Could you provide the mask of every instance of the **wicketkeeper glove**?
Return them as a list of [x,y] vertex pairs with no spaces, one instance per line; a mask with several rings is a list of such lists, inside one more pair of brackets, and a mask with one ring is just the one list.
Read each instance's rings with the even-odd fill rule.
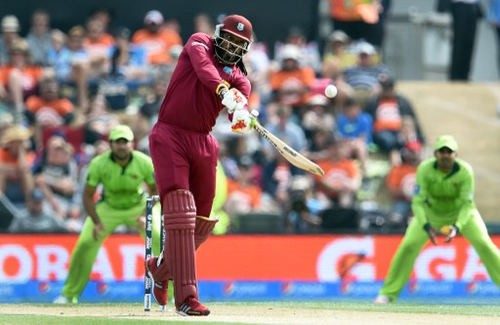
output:
[[427,233],[429,238],[432,243],[432,244],[436,245],[437,244],[437,240],[436,240],[438,233],[430,224],[431,223],[428,223],[424,224],[423,228]]
[[233,113],[237,110],[242,110],[246,108],[248,101],[246,97],[236,88],[232,88],[228,90],[223,87],[221,87],[219,91],[219,95],[220,95],[222,99],[222,103],[227,109],[229,114]]
[[451,226],[446,225],[448,226],[443,226],[440,230],[443,235],[446,235],[445,242],[446,243],[447,243],[451,242],[454,237],[459,233],[459,230],[457,226],[455,225],[449,225]]

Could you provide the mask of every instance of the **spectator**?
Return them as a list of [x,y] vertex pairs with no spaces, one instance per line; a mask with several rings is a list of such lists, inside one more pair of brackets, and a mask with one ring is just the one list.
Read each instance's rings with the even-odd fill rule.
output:
[[449,80],[460,81],[468,81],[470,74],[473,55],[475,44],[477,24],[478,20],[483,17],[483,9],[482,11],[480,0],[470,0],[466,1],[460,0],[451,0],[450,8],[452,19],[452,28],[453,32],[451,56],[451,61],[449,69]]
[[269,78],[274,100],[283,105],[288,105],[293,107],[293,114],[300,118],[302,108],[306,103],[309,90],[315,80],[315,74],[313,69],[306,66],[300,67],[300,50],[297,46],[289,44],[284,46],[280,54],[280,66],[278,70],[270,72]]
[[43,193],[40,189],[35,188],[31,193],[31,199],[26,206],[26,207],[21,210],[19,214],[12,222],[8,230],[13,233],[50,233],[65,232],[65,226],[58,218],[54,217],[51,210],[44,204],[45,197]]
[[[307,149],[307,141],[303,129],[297,124],[293,122],[290,118],[292,111],[291,107],[286,105],[278,105],[274,108],[276,109],[276,118],[265,125],[268,130],[293,148],[299,152]],[[266,141],[264,144],[264,149],[267,157],[272,160],[277,154],[273,146]],[[274,107],[274,105],[270,107]]]
[[70,100],[61,96],[59,84],[55,76],[45,76],[40,81],[38,95],[31,95],[26,101],[26,116],[30,124],[34,124],[39,127],[57,127],[63,125],[69,125],[74,119],[74,105]]
[[319,232],[322,221],[319,215],[321,211],[328,207],[330,203],[328,199],[314,188],[313,180],[308,176],[304,175],[300,175],[294,177],[290,185],[289,192],[289,201],[285,208],[288,232],[293,233],[315,233]]
[[144,27],[135,32],[132,37],[132,43],[143,45],[146,49],[149,63],[153,65],[163,65],[171,63],[172,59],[169,54],[170,48],[175,45],[182,45],[182,40],[180,36],[177,32],[170,29],[163,28],[164,20],[163,16],[159,10],[149,10],[144,17]]
[[330,6],[330,14],[335,30],[343,30],[353,41],[365,40],[381,48],[382,45],[378,27],[379,19],[379,12],[382,8],[380,5],[380,0],[356,0],[352,1],[336,0],[329,0]]
[[145,96],[143,105],[140,108],[134,123],[134,128],[137,140],[137,149],[145,153],[149,153],[149,139],[148,137],[154,123],[157,119],[158,115],[168,84],[168,80],[165,78],[157,78],[154,82],[152,92]]
[[352,159],[348,157],[347,148],[344,141],[339,141],[331,137],[327,151],[327,156],[323,159],[317,161],[318,165],[325,171],[325,176],[316,176],[316,185],[319,191],[325,194],[334,205],[344,208],[352,208],[355,202],[356,192],[360,189],[361,183],[361,175],[357,163]]
[[500,0],[489,0],[489,4],[488,8],[487,17],[488,21],[491,25],[496,35],[496,42],[497,50],[496,48],[497,67],[497,71],[500,76]]
[[389,74],[389,69],[383,64],[377,63],[376,56],[377,53],[372,44],[365,42],[361,42],[356,47],[356,52],[358,56],[356,65],[343,71],[345,81],[353,88],[355,97],[362,107],[364,106],[366,101],[370,96],[374,96],[379,90],[379,86],[378,79],[381,74]]
[[17,39],[11,46],[9,51],[10,59],[8,64],[0,67],[0,98],[12,105],[14,109],[14,115],[18,122],[22,121],[23,116],[25,109],[24,102],[27,97],[36,93],[39,81],[42,77],[45,71],[39,66],[35,66],[30,64],[28,43],[23,39]]
[[55,213],[61,220],[65,220],[69,218],[71,214],[81,215],[80,201],[78,195],[78,173],[77,164],[73,157],[74,148],[60,136],[54,135],[48,139],[46,147],[43,152],[41,159],[36,163],[33,169],[35,185],[42,190],[48,202]]
[[224,206],[226,211],[231,218],[233,218],[240,214],[250,213],[259,209],[260,207],[263,194],[262,190],[255,182],[254,167],[254,163],[251,157],[247,156],[243,156],[238,162],[238,173],[235,179],[227,179],[228,192],[227,199]]
[[420,163],[421,147],[410,144],[401,150],[402,163],[399,165],[391,167],[386,178],[386,184],[392,203],[387,218],[388,224],[390,227],[405,228],[411,215],[411,201],[415,186],[417,165]]
[[292,26],[289,31],[284,43],[277,42],[275,48],[275,53],[276,57],[280,57],[282,51],[286,45],[294,45],[298,48],[300,52],[299,61],[301,67],[308,67],[319,73],[321,62],[321,57],[319,51],[318,44],[313,41],[308,41],[308,40],[304,32],[300,27],[296,26]]
[[31,27],[30,31],[26,37],[30,51],[32,63],[36,65],[45,66],[49,66],[49,59],[48,55],[50,50],[52,46],[50,24],[50,17],[47,11],[42,9],[38,9],[33,12],[31,19]]
[[321,78],[317,78],[315,83],[311,89],[315,89],[317,84],[322,86],[316,91],[320,94],[324,94],[324,90],[329,84],[333,84],[337,88],[338,92],[334,98],[329,100],[336,110],[333,111],[337,111],[344,106],[344,102],[346,98],[354,96],[354,91],[352,87],[344,80],[343,72],[339,58],[332,56],[323,60],[321,70]]
[[31,131],[20,125],[12,125],[3,132],[0,143],[2,147],[0,149],[0,190],[15,206],[20,207],[29,202],[31,193],[33,186],[33,176],[31,170],[36,157],[35,152],[30,149],[29,140],[31,136]]
[[356,56],[351,53],[350,48],[350,38],[346,33],[341,30],[334,30],[326,42],[323,58],[323,63],[334,58],[338,59],[338,65],[341,71],[351,66],[355,65],[356,61]]
[[86,25],[86,33],[83,40],[83,45],[88,53],[91,64],[97,68],[104,75],[110,72],[111,65],[111,57],[112,49],[115,43],[113,36],[106,32],[104,24],[102,20],[97,18],[88,18]]
[[103,67],[91,62],[89,53],[84,46],[85,29],[79,25],[71,28],[68,33],[68,39],[66,44],[62,49],[55,45],[61,43],[64,35],[58,32],[53,33],[54,49],[49,54],[49,61],[55,70],[56,76],[61,84],[66,85],[76,85],[78,101],[78,107],[80,111],[86,113],[89,107],[89,91],[88,86],[89,80],[95,81],[96,76],[101,75],[105,72]]
[[7,15],[2,18],[1,24],[2,34],[0,40],[0,65],[4,65],[8,64],[10,57],[10,53],[9,53],[11,45],[16,41],[21,38],[19,34],[20,29],[19,22],[17,17],[13,15]]
[[382,152],[389,154],[392,165],[396,165],[400,163],[401,159],[399,151],[402,146],[401,141],[401,131],[404,117],[408,116],[413,119],[417,138],[420,143],[424,144],[425,140],[412,105],[407,98],[397,92],[395,86],[395,80],[388,75],[382,75],[379,79],[381,90],[380,94],[369,99],[365,107],[365,111],[372,116],[373,121],[373,141]]
[[112,54],[111,69],[111,76],[113,77],[120,76],[124,78],[128,87],[133,89],[141,85],[148,85],[151,81],[148,68],[147,55],[145,47],[135,44],[130,44],[130,36],[131,32],[128,28],[120,27],[122,28],[117,28],[114,34],[115,40],[115,45],[111,50]]
[[88,18],[91,19],[96,19],[102,22],[104,32],[109,33],[111,24],[114,16],[114,11],[110,7],[104,6],[99,6],[101,5],[94,7],[90,12]]
[[99,134],[100,138],[105,138],[114,127],[120,122],[116,114],[112,113],[105,98],[102,94],[98,94],[92,99],[91,103],[90,110],[87,116],[86,123],[88,129],[95,133]]
[[359,161],[363,177],[367,175],[367,171],[368,151],[369,147],[372,143],[372,130],[373,124],[372,117],[368,114],[362,111],[361,107],[353,98],[349,98],[345,101],[343,113],[337,115],[337,123],[336,127],[338,139],[344,142],[348,157],[356,157]]
[[201,32],[209,35],[213,35],[215,31],[214,27],[215,25],[212,18],[209,14],[205,13],[199,13],[194,17],[193,22],[194,28],[194,32]]
[[303,128],[306,137],[310,146],[313,141],[316,132],[320,129],[325,129],[334,130],[336,124],[334,115],[329,109],[329,102],[325,95],[321,94],[317,94],[312,96],[308,99],[308,105],[306,110],[302,118],[301,125]]

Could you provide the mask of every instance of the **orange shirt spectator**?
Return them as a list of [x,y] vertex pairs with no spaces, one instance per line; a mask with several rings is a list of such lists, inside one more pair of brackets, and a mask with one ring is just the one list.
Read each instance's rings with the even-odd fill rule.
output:
[[275,94],[277,101],[283,104],[294,106],[302,106],[307,102],[307,98],[309,91],[316,79],[314,70],[310,67],[301,67],[299,63],[300,53],[299,49],[293,45],[285,45],[281,53],[281,67],[279,70],[271,72],[270,77],[270,84],[271,88]]
[[360,171],[356,162],[352,159],[343,159],[336,161],[332,161],[327,159],[318,161],[318,165],[325,171],[325,175],[321,177],[323,181],[329,184],[329,186],[323,185],[319,188],[329,196],[336,196],[338,191],[332,188],[340,188],[344,186],[348,183],[360,177]]
[[325,172],[324,176],[316,176],[317,189],[322,192],[341,207],[347,208],[353,206],[356,192],[358,191],[361,185],[361,172],[355,160],[348,158],[348,148],[345,141],[339,140],[331,139],[326,151],[326,157],[316,162]]
[[43,73],[43,68],[39,66],[30,66],[16,67],[9,65],[5,66],[0,66],[0,83],[7,88],[9,87],[9,80],[11,75],[13,71],[18,71],[22,77],[22,84],[23,94],[28,95],[34,93],[37,86],[38,82],[41,77]]
[[417,167],[413,165],[407,164],[400,164],[402,165],[392,167],[389,172],[386,179],[386,184],[390,192],[396,197],[410,199],[414,189],[416,177],[416,173]]
[[59,126],[64,124],[68,124],[74,119],[74,105],[70,100],[59,95],[59,86],[55,77],[44,77],[40,82],[39,95],[31,95],[26,101],[26,115],[31,123],[36,122],[42,126]]
[[31,132],[23,126],[15,124],[9,127],[4,131],[1,137],[0,146],[0,192],[4,194],[10,201],[16,205],[28,202],[33,185],[31,169],[35,160],[35,153],[29,149],[29,140],[31,136]]
[[228,185],[228,199],[236,199],[237,197],[238,203],[249,208],[253,210],[259,207],[261,200],[262,192],[261,188],[255,185],[251,184],[244,184],[236,180],[228,179],[227,183]]
[[374,121],[374,131],[380,131],[384,130],[399,131],[402,126],[402,118],[401,113],[399,107],[397,98],[381,98],[379,102],[378,106],[376,110],[376,117]]
[[146,50],[149,63],[154,65],[169,64],[172,60],[169,53],[170,48],[175,45],[182,45],[182,40],[179,34],[174,30],[165,28],[161,25],[164,23],[163,15],[157,10],[151,10],[146,15],[144,21],[144,27],[135,32],[132,37],[132,43],[142,45]]
[[374,0],[355,0],[351,1],[339,0],[330,0],[330,14],[333,18],[344,21],[357,21],[361,20],[372,24],[377,22],[379,18],[378,15],[378,1]]
[[16,120],[21,120],[23,111],[24,100],[30,95],[35,94],[39,80],[44,73],[43,67],[30,65],[29,60],[29,50],[28,43],[23,39],[17,39],[12,45],[9,52],[10,56],[10,60],[8,64],[4,66],[0,66],[0,100],[4,101],[14,106],[16,112],[15,116]]

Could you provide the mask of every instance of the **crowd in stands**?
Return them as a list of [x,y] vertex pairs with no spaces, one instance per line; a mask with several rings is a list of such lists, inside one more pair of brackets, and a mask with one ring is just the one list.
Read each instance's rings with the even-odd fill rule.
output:
[[[283,219],[284,233],[320,233],[327,229],[379,225],[384,222],[403,228],[410,216],[409,199],[417,166],[426,142],[411,104],[397,89],[395,80],[385,62],[379,47],[360,39],[351,39],[343,30],[335,29],[323,50],[298,27],[290,26],[289,36],[275,44],[265,44],[257,40],[244,60],[253,89],[249,102],[249,108],[259,110],[261,121],[268,130],[297,150],[318,163],[325,171],[324,177],[313,176],[295,168],[282,158],[271,145],[255,133],[245,136],[231,133],[226,111],[222,111],[213,132],[220,143],[220,165],[227,177],[227,198],[223,206],[227,226],[219,233],[232,233],[231,225],[241,214],[256,213],[273,214]],[[39,8],[32,13],[30,30],[22,32],[16,15],[6,15],[1,20],[0,59],[0,187],[2,204],[15,212],[12,221],[3,231],[22,232],[79,232],[85,217],[81,202],[86,166],[93,156],[108,149],[107,134],[118,123],[130,124],[136,135],[136,148],[148,154],[148,135],[158,113],[172,70],[182,49],[181,26],[176,20],[165,20],[160,10],[150,10],[144,14],[144,26],[134,31],[124,27],[114,29],[109,11],[104,8],[91,13],[81,23],[64,31],[51,26],[50,13]],[[192,19],[196,30],[212,34],[216,21],[206,14],[200,14]],[[339,94],[334,98],[327,98],[323,91],[327,84],[335,84]],[[380,201],[381,189],[386,189],[389,202],[386,210]]]

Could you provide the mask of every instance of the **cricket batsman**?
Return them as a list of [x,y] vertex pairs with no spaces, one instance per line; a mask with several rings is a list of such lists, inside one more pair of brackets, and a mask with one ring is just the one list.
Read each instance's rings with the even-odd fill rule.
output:
[[[71,258],[69,272],[61,294],[53,303],[77,303],[88,282],[95,259],[104,240],[120,225],[126,225],[136,229],[144,239],[144,218],[147,194],[144,188],[145,183],[150,195],[157,194],[152,161],[147,155],[133,149],[134,133],[127,125],[118,125],[113,128],[108,136],[111,150],[103,153],[93,158],[89,164],[83,196],[83,204],[88,215],[74,249]],[[99,186],[103,186],[100,199],[96,204],[94,197]],[[154,241],[159,241],[159,227],[154,227],[153,231]]]
[[451,242],[456,235],[460,233],[470,242],[485,266],[493,282],[500,286],[500,255],[498,249],[489,236],[486,227],[474,203],[474,176],[472,168],[467,162],[457,158],[458,144],[452,135],[443,135],[437,138],[434,148],[434,157],[421,162],[417,170],[415,194],[412,199],[412,209],[414,217],[407,229],[404,237],[391,263],[387,277],[374,303],[388,303],[396,300],[410,276],[416,259],[419,253],[429,239],[436,246],[438,235],[444,235],[446,244]]
[[196,33],[191,36],[184,46],[166,92],[157,120],[149,137],[150,151],[155,169],[155,176],[162,207],[166,239],[162,255],[146,262],[147,270],[154,280],[153,294],[159,305],[166,305],[168,279],[173,278],[175,307],[177,312],[184,316],[209,316],[210,310],[199,301],[196,267],[195,251],[208,237],[218,220],[210,217],[215,193],[218,142],[210,133],[221,110],[227,107],[232,131],[241,134],[248,133],[252,128],[252,117],[246,107],[251,88],[242,59],[247,52],[252,41],[253,27],[248,19],[239,15],[229,15],[224,18],[221,24],[217,25],[214,34]]

